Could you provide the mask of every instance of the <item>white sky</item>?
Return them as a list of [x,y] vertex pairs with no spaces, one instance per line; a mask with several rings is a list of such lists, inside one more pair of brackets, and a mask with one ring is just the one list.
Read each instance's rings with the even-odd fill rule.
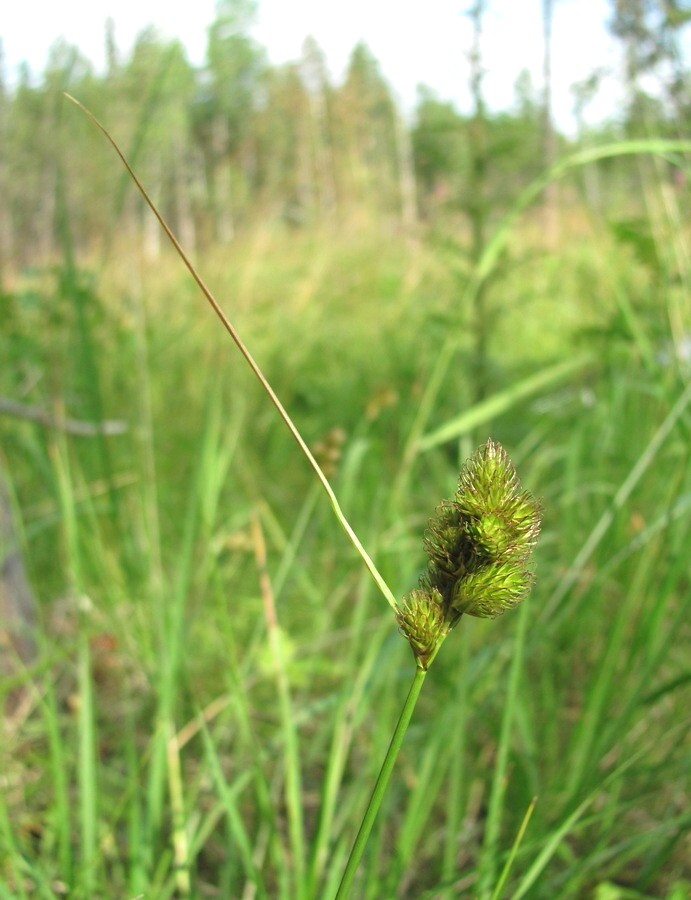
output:
[[[348,0],[335,3],[328,0],[259,0],[259,17],[253,33],[275,64],[299,57],[303,39],[311,33],[324,49],[332,75],[340,79],[354,44],[361,39],[367,43],[404,109],[413,108],[418,82],[426,83],[443,99],[453,100],[462,111],[468,111],[468,53],[471,43],[471,24],[463,12],[471,6],[470,0],[428,0],[405,3],[401,0]],[[116,40],[121,51],[128,52],[137,33],[148,24],[156,25],[164,37],[179,37],[188,49],[189,59],[197,65],[203,61],[207,27],[214,18],[214,0],[177,3],[173,0],[19,0],[1,0],[0,27],[6,75],[14,83],[19,62],[26,61],[34,73],[41,72],[50,45],[61,36],[75,45],[99,67],[103,64],[104,22],[108,16],[114,18]],[[571,84],[584,79],[597,67],[605,66],[616,76],[619,54],[604,26],[612,4],[606,0],[554,0],[553,51],[553,97],[556,120],[561,129],[573,132]],[[513,100],[515,78],[524,67],[530,70],[535,86],[541,85],[542,51],[541,0],[488,0],[483,45],[486,96],[491,109],[507,109]],[[588,120],[597,120],[615,111],[620,100],[616,79],[609,79],[587,113]]]

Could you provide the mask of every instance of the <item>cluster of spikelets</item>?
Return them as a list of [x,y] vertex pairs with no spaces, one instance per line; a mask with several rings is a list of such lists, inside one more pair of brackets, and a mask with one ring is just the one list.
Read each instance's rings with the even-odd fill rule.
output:
[[480,617],[494,617],[516,606],[528,593],[534,579],[527,562],[539,535],[541,516],[540,503],[521,487],[513,464],[502,446],[490,439],[464,465],[454,497],[441,503],[430,522],[425,539],[425,547],[429,560],[418,589],[411,591],[399,604],[396,615],[400,629],[411,645],[419,666],[425,669],[435,654],[440,641],[464,614]]

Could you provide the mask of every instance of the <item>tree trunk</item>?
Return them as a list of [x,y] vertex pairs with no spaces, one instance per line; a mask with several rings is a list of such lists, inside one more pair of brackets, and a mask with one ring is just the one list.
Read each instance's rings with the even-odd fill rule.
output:
[[[0,675],[7,676],[33,661],[36,657],[35,629],[37,616],[36,601],[29,584],[21,555],[19,538],[12,513],[9,493],[3,473],[0,469]],[[11,712],[19,699],[19,691],[14,691],[9,695],[6,709]]]
[[[478,265],[486,246],[487,177],[486,112],[482,88],[483,73],[481,55],[482,18],[484,11],[484,0],[478,0],[470,13],[473,23],[474,37],[470,60],[471,65],[470,86],[474,104],[474,114],[469,133],[471,164],[469,184],[470,199],[467,206],[471,227],[471,251],[474,264]],[[473,310],[474,368],[474,402],[481,402],[487,394],[487,380],[489,327],[485,280],[476,287]]]
[[[160,224],[147,205],[142,204],[143,215],[142,228],[142,246],[145,259],[154,262],[160,259],[162,238],[162,232]],[[160,171],[157,171],[155,176],[150,178],[148,182],[151,186],[149,192],[151,197],[157,197],[160,193]],[[157,160],[156,168],[160,170],[160,160]]]
[[414,167],[410,132],[397,108],[394,112],[395,118],[397,151],[398,159],[399,184],[401,207],[401,221],[404,231],[410,234],[414,233],[417,223],[417,200]]
[[[552,115],[552,38],[553,0],[543,0],[543,33],[544,39],[543,76],[543,162],[545,170],[551,169],[556,159],[556,143]],[[544,217],[544,227],[548,245],[554,247],[558,243],[559,231],[558,199],[558,184],[553,180],[548,183],[545,190],[543,211]]]
[[196,250],[196,227],[193,212],[193,206],[190,191],[190,178],[186,177],[187,169],[184,148],[184,138],[178,137],[175,147],[175,159],[174,182],[175,203],[177,222],[177,236],[184,249],[191,254]]

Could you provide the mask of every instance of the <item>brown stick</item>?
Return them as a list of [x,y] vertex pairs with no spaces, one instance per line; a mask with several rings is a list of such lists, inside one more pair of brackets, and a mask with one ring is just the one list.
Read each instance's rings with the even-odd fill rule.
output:
[[0,413],[35,422],[49,428],[54,428],[78,436],[94,436],[100,434],[108,436],[121,434],[127,431],[127,423],[117,420],[105,420],[101,422],[90,422],[68,418],[58,418],[40,408],[17,402],[0,396]]

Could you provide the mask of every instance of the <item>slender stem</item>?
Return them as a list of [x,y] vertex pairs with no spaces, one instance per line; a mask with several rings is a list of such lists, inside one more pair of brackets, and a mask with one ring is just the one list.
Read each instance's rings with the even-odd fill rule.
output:
[[427,671],[418,667],[391,740],[376,783],[347,864],[335,900],[346,900],[378,812],[391,774],[421,690]]
[[512,655],[507,696],[505,701],[500,734],[489,799],[482,851],[478,866],[478,880],[474,895],[485,900],[490,897],[493,883],[496,879],[496,870],[501,823],[507,789],[509,756],[512,728],[517,712],[517,706],[523,663],[523,654],[531,605],[525,601],[518,611],[518,625],[512,648]]
[[136,186],[158,220],[167,237],[203,294],[256,377],[324,488],[336,517],[347,536],[369,570],[374,580],[392,609],[396,610],[396,600],[391,590],[349,523],[327,478],[272,387],[236,330],[223,311],[218,302],[197,271],[165,220],[150,197],[116,142],[97,118],[82,104],[69,94],[65,93],[66,97],[83,111],[102,133],[109,142],[122,162]]
[[302,792],[300,765],[300,753],[296,723],[287,671],[287,664],[280,632],[273,588],[268,572],[266,547],[259,517],[256,512],[251,521],[251,528],[259,574],[260,584],[271,651],[275,663],[278,694],[285,749],[285,796],[288,819],[288,826],[295,878],[295,897],[304,896],[304,847],[302,806],[300,800]]

